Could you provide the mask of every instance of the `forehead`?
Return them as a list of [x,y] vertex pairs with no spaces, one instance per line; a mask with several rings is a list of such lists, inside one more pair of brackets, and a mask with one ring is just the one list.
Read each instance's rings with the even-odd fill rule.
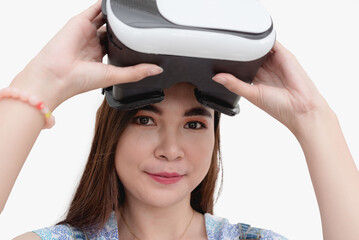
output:
[[195,86],[189,83],[177,83],[169,88],[164,90],[165,95],[165,99],[163,100],[170,100],[175,98],[176,99],[178,98],[182,100],[183,101],[184,100],[190,102],[197,102],[194,93]]
[[165,95],[164,100],[153,105],[157,107],[162,109],[166,111],[174,112],[175,111],[180,113],[192,108],[198,108],[198,107],[207,109],[213,116],[215,110],[202,106],[204,105],[199,104],[194,94],[195,86],[189,83],[178,83],[169,88],[164,90]]

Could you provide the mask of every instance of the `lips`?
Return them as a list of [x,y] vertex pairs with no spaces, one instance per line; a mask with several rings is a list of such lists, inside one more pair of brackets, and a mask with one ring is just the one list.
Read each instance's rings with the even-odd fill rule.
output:
[[174,172],[172,173],[166,172],[154,173],[150,173],[146,172],[152,179],[161,184],[166,184],[164,185],[172,184],[176,183],[182,179],[184,175],[182,175],[178,173]]

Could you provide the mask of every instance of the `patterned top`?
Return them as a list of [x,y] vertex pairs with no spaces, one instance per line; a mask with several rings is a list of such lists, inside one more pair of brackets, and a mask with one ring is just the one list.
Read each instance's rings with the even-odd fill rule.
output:
[[[208,240],[231,240],[236,239],[243,240],[241,239],[262,240],[286,240],[288,239],[269,230],[251,227],[250,225],[241,223],[235,224],[231,224],[227,219],[218,217],[207,213],[204,216]],[[33,232],[40,236],[41,240],[50,240],[54,239],[63,240],[73,240],[77,239],[86,240],[118,240],[118,234],[117,221],[113,212],[110,218],[101,231],[89,230],[85,232],[67,225],[58,225],[34,231]]]

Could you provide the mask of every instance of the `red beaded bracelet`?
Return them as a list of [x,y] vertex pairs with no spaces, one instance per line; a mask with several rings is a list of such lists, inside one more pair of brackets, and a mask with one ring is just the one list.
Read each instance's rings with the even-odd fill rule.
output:
[[44,129],[48,129],[52,128],[55,124],[55,119],[50,110],[46,107],[44,103],[39,100],[36,96],[31,96],[26,92],[18,90],[20,89],[8,87],[7,88],[1,89],[0,92],[0,100],[8,98],[22,101],[23,102],[27,103],[34,107],[38,109],[44,114],[45,118],[45,124],[43,128]]

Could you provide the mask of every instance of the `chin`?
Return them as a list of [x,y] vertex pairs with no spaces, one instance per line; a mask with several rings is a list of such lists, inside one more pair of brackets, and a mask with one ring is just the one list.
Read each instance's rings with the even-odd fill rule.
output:
[[[132,192],[130,198],[135,198],[141,202],[145,204],[153,207],[160,208],[170,207],[183,202],[190,202],[191,190],[180,189],[180,185],[178,188],[174,187],[168,188],[167,189],[163,188],[155,188],[147,187],[146,190],[143,189],[137,192]],[[126,193],[127,197],[129,195]]]
[[191,194],[192,192],[203,179],[201,175],[196,178],[187,175],[178,181],[175,181],[175,183],[164,183],[158,180],[150,178],[148,175],[142,175],[130,180],[136,179],[136,181],[125,181],[129,179],[129,178],[120,179],[122,183],[125,188],[126,199],[132,203],[137,203],[146,205],[157,208],[164,208],[182,204],[190,204]]

